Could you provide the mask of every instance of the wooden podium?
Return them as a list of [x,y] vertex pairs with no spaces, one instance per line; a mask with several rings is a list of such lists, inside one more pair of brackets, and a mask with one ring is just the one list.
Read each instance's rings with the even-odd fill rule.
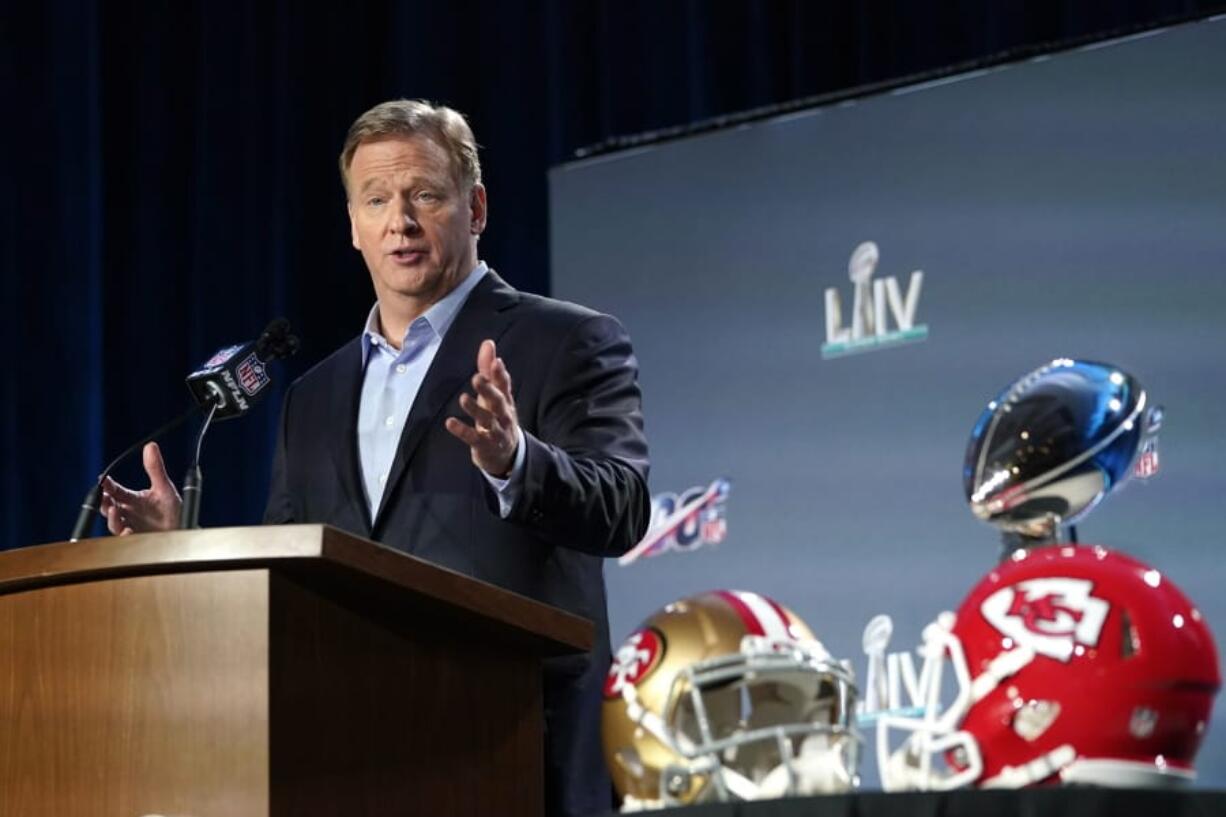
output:
[[201,817],[417,815],[541,815],[543,806],[543,733],[540,664],[543,657],[590,649],[593,629],[589,621],[325,526],[300,525],[187,531],[46,545],[0,553],[0,817]]

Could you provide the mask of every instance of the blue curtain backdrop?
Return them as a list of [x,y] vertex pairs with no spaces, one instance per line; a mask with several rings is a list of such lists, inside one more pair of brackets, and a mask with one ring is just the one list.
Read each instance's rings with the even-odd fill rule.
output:
[[[0,90],[3,94],[0,226],[3,479],[0,548],[66,539],[81,496],[107,458],[187,404],[182,377],[220,345],[254,336],[271,316],[288,316],[305,341],[298,358],[275,373],[283,384],[358,331],[373,297],[360,257],[350,247],[335,159],[348,125],[359,112],[388,97],[407,96],[441,100],[469,113],[483,150],[492,214],[481,252],[512,284],[537,292],[549,291],[545,169],[585,145],[908,75],[1022,49],[1208,12],[1220,4],[1172,0],[1028,3],[957,0],[945,3],[655,0],[512,2],[186,2],[161,4],[106,0],[6,4],[0,19]],[[205,450],[204,525],[248,524],[261,517],[280,390],[250,417],[215,428]],[[186,463],[187,433],[165,442],[172,477],[179,478]],[[129,482],[142,481],[133,465],[118,473]]]

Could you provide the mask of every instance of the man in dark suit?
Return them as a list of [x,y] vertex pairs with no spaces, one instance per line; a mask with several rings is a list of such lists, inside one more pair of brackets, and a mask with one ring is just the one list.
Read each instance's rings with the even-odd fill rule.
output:
[[[325,522],[594,620],[597,638],[591,654],[548,662],[545,677],[547,803],[549,814],[586,814],[610,808],[610,789],[599,746],[599,692],[610,651],[601,558],[622,553],[639,541],[648,524],[647,447],[642,428],[636,361],[627,335],[615,319],[578,306],[515,291],[477,259],[477,240],[486,223],[487,200],[472,132],[458,112],[417,101],[397,100],[374,107],[352,125],[340,161],[355,249],[361,250],[378,298],[361,336],[337,351],[292,385],[285,397],[266,522]],[[139,493],[108,482],[104,509],[112,532],[174,527],[178,500],[155,446],[144,453],[152,487]]]

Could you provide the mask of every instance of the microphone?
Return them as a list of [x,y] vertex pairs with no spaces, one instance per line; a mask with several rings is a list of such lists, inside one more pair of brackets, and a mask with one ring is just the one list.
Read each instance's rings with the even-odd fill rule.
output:
[[182,496],[182,503],[180,511],[180,529],[193,529],[198,527],[202,485],[202,474],[199,464],[201,449],[204,437],[213,420],[218,409],[218,404],[214,402],[197,435],[193,460],[187,470],[183,483]]
[[266,369],[269,362],[291,356],[299,349],[299,339],[290,332],[288,322],[283,317],[271,321],[257,340],[222,348],[186,379],[187,385],[198,405],[206,411],[215,406],[212,419],[218,421],[241,416],[249,411],[257,400],[263,397],[272,381]]
[[103,481],[119,463],[148,443],[183,424],[200,410],[199,405],[192,405],[185,412],[139,440],[120,454],[107,465],[100,474],[83,501],[69,541],[75,542],[84,537],[88,531],[100,507]]
[[87,534],[100,506],[103,482],[116,466],[145,445],[183,424],[198,412],[207,412],[207,418],[197,437],[194,457],[184,487],[184,508],[180,520],[184,527],[195,527],[198,519],[201,477],[199,468],[200,448],[205,433],[213,420],[240,416],[250,410],[255,400],[261,398],[271,382],[267,372],[267,363],[292,356],[299,348],[299,339],[291,333],[288,321],[281,317],[270,322],[257,340],[220,349],[202,366],[186,378],[195,403],[183,413],[127,448],[104,468],[84,499],[69,540],[75,542]]
[[199,465],[204,437],[212,422],[241,416],[249,411],[256,400],[262,398],[271,382],[267,369],[268,362],[292,356],[299,348],[299,339],[291,333],[287,319],[277,318],[270,322],[256,341],[222,348],[198,370],[189,375],[186,382],[197,402],[208,414],[197,435],[193,458],[184,477],[180,529],[198,528],[202,486],[202,473]]

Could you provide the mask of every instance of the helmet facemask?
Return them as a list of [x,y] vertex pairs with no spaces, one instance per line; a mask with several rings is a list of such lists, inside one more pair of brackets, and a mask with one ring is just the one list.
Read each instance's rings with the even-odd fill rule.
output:
[[[877,759],[884,790],[948,790],[972,785],[1016,787],[1047,778],[1076,757],[1071,747],[1062,747],[1026,766],[1007,770],[990,781],[980,781],[984,766],[981,749],[974,735],[960,728],[969,710],[1034,659],[1035,651],[1022,645],[999,654],[978,677],[971,678],[961,639],[952,631],[956,620],[953,613],[945,612],[925,628],[919,654],[924,659],[917,683],[923,714],[915,717],[885,711],[877,715]],[[1040,705],[1034,711],[1019,712],[1021,719],[1015,728],[1028,723],[1043,729],[1059,714]],[[941,700],[947,665],[952,676],[953,699],[946,706]],[[910,733],[895,749],[891,729]]]

